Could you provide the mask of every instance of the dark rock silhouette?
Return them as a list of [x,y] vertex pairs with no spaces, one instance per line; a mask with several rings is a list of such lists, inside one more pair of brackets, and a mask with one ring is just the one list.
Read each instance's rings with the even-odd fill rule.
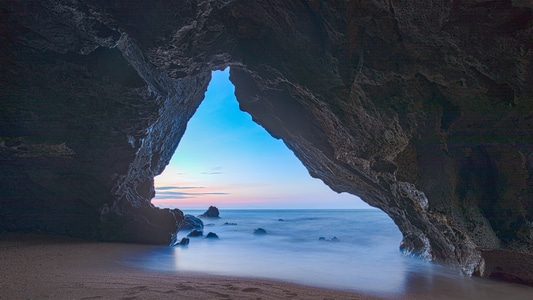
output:
[[258,229],[254,229],[254,234],[257,235],[263,235],[267,234],[267,231],[265,229],[261,228],[256,228]]
[[196,237],[203,236],[203,231],[198,230],[194,229],[196,230],[193,230],[186,236],[191,237]]
[[212,232],[209,232],[206,236],[205,238],[212,239],[217,239],[219,238],[217,234]]
[[234,226],[238,224],[236,223],[230,222],[226,222],[222,225],[229,225]]
[[324,237],[319,237],[319,239],[317,240],[322,241],[327,241],[336,242],[340,242],[340,240],[336,237],[335,236],[330,240],[328,240]]
[[202,220],[192,215],[188,214],[185,214],[183,220],[180,224],[179,230],[184,230],[193,230],[191,229],[201,230],[205,227]]
[[[0,53],[0,227],[4,231],[33,231],[104,240],[167,244],[184,219],[182,211],[154,208],[150,201],[155,196],[154,179],[169,162],[189,120],[202,101],[213,70],[231,66],[230,77],[241,109],[247,112],[272,135],[280,139],[296,154],[313,177],[319,178],[335,191],[351,193],[390,215],[403,235],[402,250],[431,260],[456,266],[468,274],[518,279],[533,284],[533,274],[520,271],[533,269],[533,211],[533,116],[533,55],[533,8],[529,1],[439,1],[430,6],[424,1],[277,1],[275,6],[269,1],[135,1],[74,1],[26,0],[22,6],[19,1],[4,1],[0,21],[2,49]],[[511,258],[520,258],[520,268],[515,268]],[[490,253],[506,253],[506,259]]]
[[199,217],[210,218],[219,218],[219,212],[218,208],[214,206],[210,206],[203,214],[199,215]]
[[190,240],[190,239],[185,237],[181,239],[179,243],[178,243],[175,245],[185,246],[189,244]]

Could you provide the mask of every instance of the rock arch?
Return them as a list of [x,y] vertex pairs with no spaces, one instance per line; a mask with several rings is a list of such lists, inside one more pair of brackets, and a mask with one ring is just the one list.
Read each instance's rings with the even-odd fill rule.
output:
[[[532,7],[525,2],[478,1],[415,3],[363,1],[138,1],[26,1],[24,5],[11,2],[2,10],[1,92],[0,167],[0,220],[3,230],[35,230],[103,239],[164,243],[183,217],[181,211],[152,208],[153,179],[168,162],[189,120],[203,98],[212,70],[231,66],[231,77],[240,106],[273,135],[282,139],[314,176],[320,178],[335,191],[352,193],[389,214],[404,234],[403,248],[426,258],[459,266],[468,274],[518,279],[531,283],[533,277],[523,270],[509,271],[513,258],[532,262],[533,228],[533,94]],[[510,258],[505,261],[493,259],[503,252]]]

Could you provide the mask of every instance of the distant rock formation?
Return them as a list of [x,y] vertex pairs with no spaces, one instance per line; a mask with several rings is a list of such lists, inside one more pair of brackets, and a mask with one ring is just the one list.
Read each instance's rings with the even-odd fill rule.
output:
[[199,215],[199,217],[216,218],[219,218],[219,212],[218,208],[214,206],[210,206],[203,214]]

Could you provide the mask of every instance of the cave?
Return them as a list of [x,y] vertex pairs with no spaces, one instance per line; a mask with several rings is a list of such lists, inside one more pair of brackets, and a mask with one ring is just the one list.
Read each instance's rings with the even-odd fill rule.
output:
[[112,241],[166,244],[184,216],[179,209],[158,209],[149,203],[154,194],[153,178],[163,171],[184,132],[187,123],[202,100],[212,72],[231,66],[231,77],[240,106],[275,138],[281,138],[310,172],[335,191],[354,194],[388,214],[403,234],[402,250],[457,267],[466,273],[533,284],[533,56],[533,6],[527,1],[440,1],[429,3],[410,3],[367,1],[326,2],[318,1],[160,1],[144,2],[84,0],[76,1],[44,1],[7,2],[1,10],[0,91],[0,227],[3,232],[20,231],[41,232]]

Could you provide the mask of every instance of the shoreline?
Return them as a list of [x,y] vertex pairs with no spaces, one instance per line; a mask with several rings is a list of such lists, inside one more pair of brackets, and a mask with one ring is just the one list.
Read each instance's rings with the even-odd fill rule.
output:
[[1,233],[0,238],[0,299],[43,298],[68,299],[93,298],[111,299],[122,298],[153,299],[175,299],[181,297],[191,299],[371,299],[379,299],[379,297],[356,292],[314,287],[267,279],[211,275],[202,273],[158,271],[129,267],[119,263],[121,255],[130,255],[154,246],[148,245],[100,242],[48,235],[19,233]]

